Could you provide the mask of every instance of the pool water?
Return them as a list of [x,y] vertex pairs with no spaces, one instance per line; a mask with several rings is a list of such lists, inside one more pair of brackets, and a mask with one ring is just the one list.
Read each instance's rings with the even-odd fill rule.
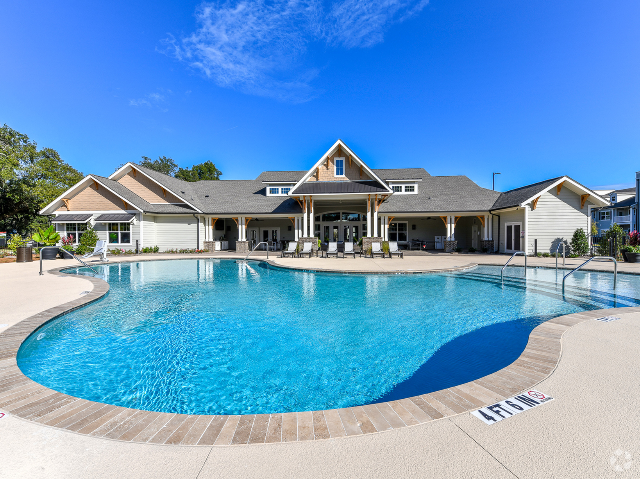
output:
[[[522,268],[508,268],[502,285],[499,267],[479,267],[457,273],[384,275],[314,273],[275,268],[263,262],[238,263],[234,260],[192,259],[115,264],[97,267],[111,288],[102,299],[55,319],[39,328],[20,346],[17,363],[25,375],[54,390],[85,399],[136,409],[192,414],[255,414],[340,408],[414,396],[473,380],[505,367],[520,355],[533,328],[549,318],[589,309],[640,304],[638,279],[630,275],[619,275],[617,289],[612,294],[612,274],[580,272],[568,279],[566,297],[562,297],[554,269],[529,269],[525,280]],[[85,267],[65,271],[71,274],[91,274]]]

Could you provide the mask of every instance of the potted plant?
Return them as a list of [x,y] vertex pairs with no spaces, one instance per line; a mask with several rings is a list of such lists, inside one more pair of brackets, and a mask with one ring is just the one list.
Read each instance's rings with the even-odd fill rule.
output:
[[637,231],[632,231],[629,235],[629,244],[624,248],[623,253],[624,260],[628,262],[636,263],[640,262],[640,233]]
[[[60,242],[60,235],[55,230],[55,225],[51,225],[45,229],[40,228],[33,236],[33,240],[44,245],[45,247],[56,245],[59,240]],[[51,248],[45,249],[43,248],[40,253],[42,260],[51,260],[55,259],[59,252],[59,248]]]

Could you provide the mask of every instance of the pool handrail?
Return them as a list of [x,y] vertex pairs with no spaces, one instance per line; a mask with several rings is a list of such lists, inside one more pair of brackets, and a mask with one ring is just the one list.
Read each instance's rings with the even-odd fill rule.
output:
[[57,246],[47,246],[40,249],[40,268],[39,275],[43,275],[43,262],[42,264],[43,258],[42,251],[48,248],[56,248],[60,251],[64,253],[66,253],[70,255],[85,266],[92,270],[96,275],[100,274],[94,269],[72,253],[64,249]]
[[571,271],[563,277],[562,286],[562,290],[563,296],[565,291],[565,282],[568,277],[580,269],[585,265],[594,260],[605,260],[614,262],[614,289],[616,288],[617,280],[617,261],[615,258],[608,256],[594,256],[583,263]]
[[558,268],[558,252],[561,245],[562,245],[563,251],[563,267],[565,266],[566,256],[566,243],[563,242],[559,243],[556,249],[555,255],[556,261],[556,271]]
[[255,247],[250,251],[244,259],[243,261],[246,261],[249,257],[261,244],[265,244],[266,246],[267,256],[267,260],[269,256],[269,246],[268,242],[263,241],[258,243],[257,243]]
[[516,255],[523,255],[525,259],[525,268],[524,273],[526,276],[527,266],[527,254],[523,251],[517,251],[512,254],[512,255],[502,268],[501,271],[501,281],[503,281],[503,276],[504,270]]

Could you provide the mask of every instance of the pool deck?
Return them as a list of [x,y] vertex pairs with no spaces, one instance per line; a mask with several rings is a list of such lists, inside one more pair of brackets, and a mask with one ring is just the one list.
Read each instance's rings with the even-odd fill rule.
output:
[[[640,446],[637,441],[640,419],[635,401],[640,388],[638,352],[640,307],[566,315],[538,326],[520,359],[494,376],[462,387],[385,405],[330,412],[297,414],[294,440],[270,444],[218,445],[225,443],[267,442],[270,423],[267,418],[230,416],[219,429],[210,421],[202,431],[198,417],[170,417],[149,437],[151,430],[132,443],[87,435],[126,411],[114,408],[70,422],[71,430],[41,424],[25,412],[46,411],[46,395],[20,403],[10,392],[11,376],[0,379],[0,432],[3,439],[0,477],[424,477],[638,477],[640,473]],[[38,264],[0,264],[0,289],[3,298],[0,313],[0,333],[15,325],[10,343],[0,344],[0,350],[11,350],[39,323],[63,310],[62,303],[81,303],[101,293],[100,281],[53,274],[37,275]],[[504,264],[507,256],[425,254],[396,259],[303,258],[285,259],[270,257],[274,264],[305,269],[385,273],[448,270],[475,264]],[[488,427],[468,412],[503,397],[511,396],[532,385],[556,399],[543,406]],[[15,357],[0,357],[0,372],[16,374]],[[151,255],[139,257],[118,257],[111,261],[185,258],[177,255]],[[70,259],[44,262],[47,270],[75,264]],[[556,266],[553,259],[529,258],[529,266]],[[591,318],[614,313],[622,319],[609,323],[596,322]],[[620,272],[640,273],[640,265],[623,263]],[[594,269],[612,270],[610,263],[589,263]],[[160,445],[155,442],[192,444],[197,434],[200,445]],[[567,259],[567,267],[576,267],[580,261]],[[202,441],[205,431],[217,437]]]

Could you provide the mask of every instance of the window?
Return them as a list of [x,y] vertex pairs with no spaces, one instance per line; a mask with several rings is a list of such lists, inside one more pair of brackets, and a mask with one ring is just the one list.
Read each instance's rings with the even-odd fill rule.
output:
[[611,211],[600,211],[600,220],[603,221],[609,221],[611,218]]
[[404,192],[407,193],[411,193],[415,192],[415,186],[413,185],[406,185],[404,188]]
[[130,223],[108,223],[108,239],[109,244],[130,244],[131,242]]
[[66,236],[73,236],[74,240],[74,244],[78,244],[81,236],[86,231],[87,227],[86,223],[65,223],[65,230]]
[[404,222],[392,222],[389,227],[389,241],[407,241],[408,223]]
[[291,189],[290,187],[283,187],[282,189],[281,187],[280,193],[283,195],[288,195],[288,194]]
[[395,185],[391,187],[394,193],[402,192],[402,186],[400,185]]
[[612,194],[610,197],[611,204],[612,203],[616,203],[617,201],[617,196],[616,194]]
[[279,188],[277,187],[270,187],[269,190],[269,194],[272,195],[278,195],[279,193]]
[[356,213],[342,213],[342,221],[360,221],[360,215]]
[[325,222],[335,222],[340,221],[340,213],[336,212],[337,213],[326,213],[322,215],[322,221]]
[[344,173],[344,158],[335,158],[335,176],[345,176]]
[[630,208],[622,208],[617,210],[617,216],[629,216],[630,214]]
[[417,186],[414,184],[404,184],[406,185],[398,184],[393,184],[395,185],[391,185],[392,191],[396,194],[416,194],[417,192]]

